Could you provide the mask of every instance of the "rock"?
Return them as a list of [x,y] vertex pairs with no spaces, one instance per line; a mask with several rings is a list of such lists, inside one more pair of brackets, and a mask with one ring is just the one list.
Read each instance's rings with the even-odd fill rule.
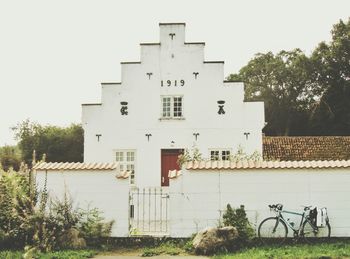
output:
[[220,228],[209,228],[202,231],[197,234],[193,240],[193,245],[196,254],[202,254],[207,255],[212,253],[223,247],[229,247],[238,236],[238,232],[236,228],[231,226]]
[[82,249],[86,247],[86,242],[84,238],[79,237],[79,232],[77,229],[73,228],[72,228],[68,230],[59,238],[59,245],[61,248],[70,249]]

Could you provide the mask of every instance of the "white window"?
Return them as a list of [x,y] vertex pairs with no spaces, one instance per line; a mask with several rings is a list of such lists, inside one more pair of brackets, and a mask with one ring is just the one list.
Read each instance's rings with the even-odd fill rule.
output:
[[161,117],[164,118],[182,118],[183,116],[183,97],[181,96],[162,96],[161,99],[162,104]]
[[230,160],[231,150],[229,149],[211,149],[210,152],[210,160],[214,161],[225,160]]
[[117,150],[116,153],[116,160],[119,164],[119,168],[121,172],[126,171],[130,171],[130,182],[131,184],[135,184],[135,162],[136,158],[135,155],[135,151],[131,150]]

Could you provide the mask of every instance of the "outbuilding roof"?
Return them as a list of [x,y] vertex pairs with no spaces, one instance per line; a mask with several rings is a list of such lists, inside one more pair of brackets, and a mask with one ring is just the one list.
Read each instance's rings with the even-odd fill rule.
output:
[[118,168],[118,164],[116,163],[83,163],[75,162],[77,163],[71,162],[41,162],[36,164],[33,168],[33,169],[38,170],[113,170]]
[[281,137],[263,136],[263,156],[264,160],[296,161],[317,160],[350,160],[350,136],[304,136],[296,137],[292,136],[284,137],[286,136]]
[[232,161],[190,161],[185,164],[185,168],[188,170],[211,170],[216,169],[220,170],[233,169],[311,169],[334,168],[350,168],[350,160],[334,161],[260,161],[244,160],[236,162]]

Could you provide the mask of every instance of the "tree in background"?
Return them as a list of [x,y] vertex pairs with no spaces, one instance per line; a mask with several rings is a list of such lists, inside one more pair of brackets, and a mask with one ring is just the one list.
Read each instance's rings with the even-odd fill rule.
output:
[[233,74],[228,77],[229,80],[239,80],[245,82],[245,99],[248,101],[264,101],[265,105],[265,116],[268,123],[264,131],[270,135],[289,135],[297,132],[301,134],[305,132],[305,123],[300,123],[307,121],[307,110],[313,102],[311,91],[315,84],[310,80],[309,73],[311,65],[309,60],[300,49],[296,49],[292,51],[282,51],[275,55],[271,51],[265,54],[259,53],[240,70],[238,74]]
[[282,51],[276,54],[269,52],[265,54],[259,53],[242,68],[239,73],[230,75],[227,80],[240,81],[245,82],[245,100],[250,101],[264,101],[267,125],[263,131],[268,135],[350,135],[350,20],[345,24],[342,20],[332,28],[332,40],[328,45],[322,41],[309,58],[301,50],[297,49],[290,51]]
[[2,146],[4,147],[0,147],[0,164],[4,171],[8,171],[11,167],[12,168],[16,171],[18,171],[20,167],[21,161],[21,154],[20,149],[16,146]]
[[47,126],[43,126],[37,123],[31,122],[29,120],[25,120],[13,128],[15,136],[18,141],[18,146],[22,153],[22,158],[27,164],[31,164],[33,151],[34,150],[36,151],[37,157],[41,158],[46,153],[46,161],[51,162],[83,162],[83,130],[80,124],[72,124],[68,127]]
[[329,43],[321,42],[312,54],[311,59],[313,66],[313,75],[314,79],[320,87],[318,94],[320,98],[311,111],[310,118],[310,130],[313,135],[350,135],[350,18],[345,24],[342,20],[333,26],[332,35],[332,39]]

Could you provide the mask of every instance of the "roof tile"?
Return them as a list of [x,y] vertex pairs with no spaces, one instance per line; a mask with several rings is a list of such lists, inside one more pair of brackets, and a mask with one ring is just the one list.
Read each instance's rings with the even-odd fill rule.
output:
[[350,160],[350,136],[300,136],[296,137],[274,136],[263,136],[263,156],[264,160],[296,161],[303,160],[303,161],[310,160]]
[[78,163],[71,162],[73,163],[67,162],[52,162],[54,163],[48,162],[40,162],[33,167],[33,169],[38,170],[90,170],[113,170],[118,168],[118,164],[116,163],[82,163],[76,162]]
[[[258,161],[245,160],[236,162],[230,161],[203,161],[187,162],[184,167],[188,170],[223,170],[252,169],[285,169],[283,168],[292,169],[313,169],[330,168],[328,167],[337,168],[350,168],[350,160],[346,160],[338,161],[340,160],[332,161],[295,161]],[[202,165],[204,166],[197,166]]]

